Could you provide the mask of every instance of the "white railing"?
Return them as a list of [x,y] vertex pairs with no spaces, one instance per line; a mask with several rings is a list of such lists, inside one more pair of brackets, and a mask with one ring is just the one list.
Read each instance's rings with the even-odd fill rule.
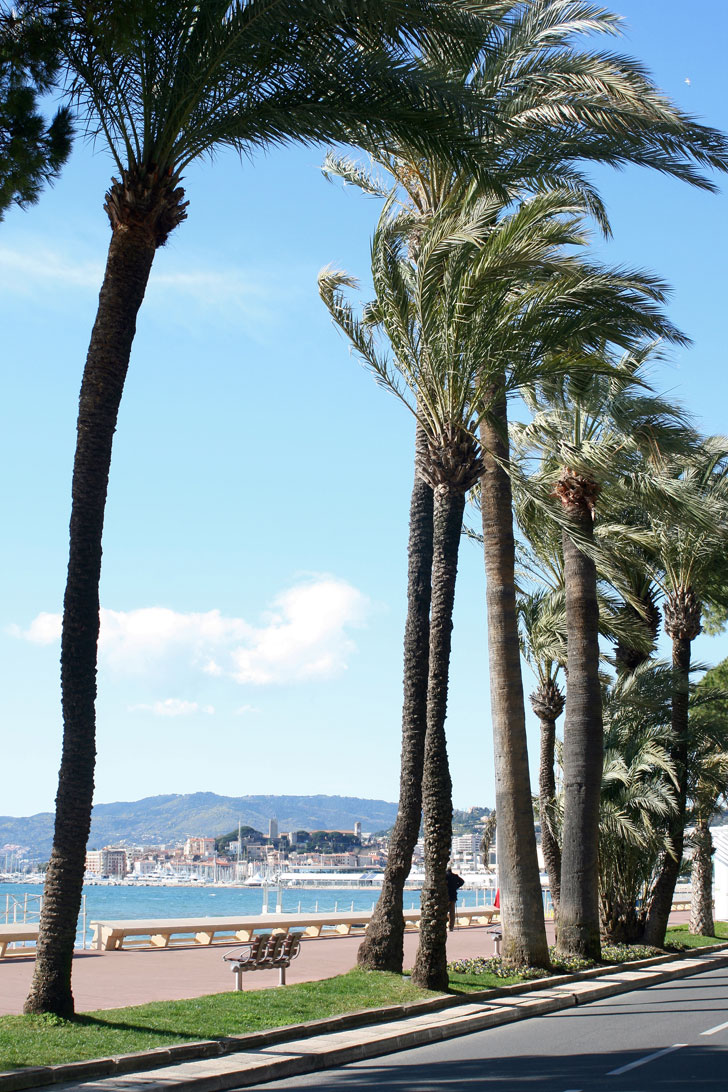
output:
[[[4,908],[0,897],[0,924],[30,924],[37,923],[40,919],[44,895],[26,892],[21,895],[6,894]],[[86,895],[83,894],[80,915],[82,940],[81,946],[84,951],[87,946],[87,916]],[[26,947],[29,942],[13,942],[12,947]]]

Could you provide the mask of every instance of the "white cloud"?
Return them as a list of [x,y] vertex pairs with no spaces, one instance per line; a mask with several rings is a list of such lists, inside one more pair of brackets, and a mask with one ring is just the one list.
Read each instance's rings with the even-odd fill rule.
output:
[[256,714],[260,712],[260,708],[247,704],[238,707],[234,711],[234,715],[239,716],[244,716],[252,714]]
[[58,284],[67,289],[73,287],[98,291],[103,274],[103,264],[97,261],[78,261],[43,244],[28,240],[28,246],[22,250],[0,245],[0,282],[5,290],[18,294],[31,294],[39,285]]
[[60,640],[61,634],[61,615],[41,612],[31,623],[26,631],[16,625],[10,625],[7,630],[11,635],[22,638],[36,644],[48,645]]
[[[254,326],[274,322],[281,291],[279,280],[272,272],[262,269],[231,266],[213,269],[197,266],[174,268],[175,256],[164,254],[150,277],[145,307],[163,311],[166,317],[172,312],[180,318],[189,317],[189,312],[211,312],[229,322]],[[104,269],[103,262],[78,254],[70,245],[53,248],[41,239],[25,238],[22,247],[0,246],[0,289],[7,295],[32,296],[50,288],[56,293],[80,292],[95,297],[100,287]],[[288,292],[295,297],[296,288],[290,287]]]
[[[123,675],[149,675],[171,665],[185,670],[194,669],[208,675],[230,677],[242,684],[269,685],[336,676],[345,670],[355,647],[348,631],[365,623],[370,606],[368,598],[347,582],[333,577],[319,577],[298,585],[278,595],[261,625],[255,626],[241,618],[226,617],[218,610],[185,613],[158,606],[127,611],[101,610],[100,661],[106,668]],[[36,644],[49,645],[60,638],[61,616],[42,612],[24,630],[17,626],[10,627],[11,634]]]
[[159,700],[150,704],[139,704],[128,707],[130,711],[151,711],[154,715],[168,717],[187,716],[199,713],[210,715],[214,714],[215,710],[213,706],[209,705],[202,706],[195,702],[179,699],[170,698],[163,700]]
[[362,624],[366,614],[368,603],[364,596],[348,583],[331,578],[294,588],[278,596],[275,603],[277,611],[270,616],[267,625],[254,631],[252,638],[232,651],[233,673],[238,682],[262,685],[282,680],[327,677],[338,674],[346,668],[348,658],[355,646],[345,633],[348,627]]

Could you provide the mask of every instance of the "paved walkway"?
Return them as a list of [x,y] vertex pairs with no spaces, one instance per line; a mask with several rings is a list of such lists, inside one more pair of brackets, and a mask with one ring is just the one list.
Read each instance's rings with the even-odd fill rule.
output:
[[[123,1007],[155,1001],[177,1000],[232,990],[233,975],[221,957],[235,946],[216,945],[211,947],[129,950],[106,952],[78,952],[74,958],[72,985],[77,1012]],[[300,956],[291,965],[286,976],[288,983],[319,980],[343,973],[354,966],[361,936],[303,940]],[[35,956],[13,956],[0,960],[0,1015],[20,1013],[31,982]],[[493,954],[493,939],[484,926],[459,927],[448,936],[448,958],[453,959]],[[269,988],[278,984],[278,972],[274,970],[245,974],[244,990]],[[418,943],[418,933],[405,933],[405,967],[412,967]],[[690,916],[683,911],[672,915],[671,923],[685,920]],[[553,923],[547,922],[548,941],[553,944]]]
[[[233,974],[221,957],[236,945],[210,947],[131,950],[104,952],[78,952],[74,958],[72,983],[77,1012],[122,1007],[156,1001],[191,998],[233,989]],[[300,956],[294,960],[286,975],[287,983],[319,980],[345,972],[354,966],[361,936],[303,940]],[[20,1012],[29,988],[33,971],[34,957],[10,956],[0,961],[0,1015]],[[493,940],[484,927],[457,928],[448,938],[448,956],[452,959],[493,953]],[[244,989],[263,989],[278,985],[278,970],[251,973],[244,975]],[[405,966],[411,966],[416,954],[418,934],[408,932],[405,936]]]

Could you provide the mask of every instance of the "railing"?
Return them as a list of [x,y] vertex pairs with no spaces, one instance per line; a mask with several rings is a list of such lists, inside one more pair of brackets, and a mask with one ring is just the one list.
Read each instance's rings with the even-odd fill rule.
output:
[[[15,924],[34,924],[40,920],[44,895],[26,892],[21,896],[6,894],[4,909],[0,900],[0,924],[8,925]],[[81,928],[81,946],[84,951],[87,946],[87,918],[86,895],[83,894],[80,914]],[[30,941],[12,942],[10,948],[26,947]]]

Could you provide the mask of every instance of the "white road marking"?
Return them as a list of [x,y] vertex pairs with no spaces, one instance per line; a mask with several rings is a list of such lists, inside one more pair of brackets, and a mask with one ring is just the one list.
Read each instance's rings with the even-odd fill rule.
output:
[[699,1033],[704,1036],[712,1035],[725,1029],[728,1028],[728,1021],[718,1025]]
[[688,1045],[689,1044],[679,1043],[651,1054],[641,1059],[614,1070],[608,1072],[607,1076],[617,1076],[636,1068]]

